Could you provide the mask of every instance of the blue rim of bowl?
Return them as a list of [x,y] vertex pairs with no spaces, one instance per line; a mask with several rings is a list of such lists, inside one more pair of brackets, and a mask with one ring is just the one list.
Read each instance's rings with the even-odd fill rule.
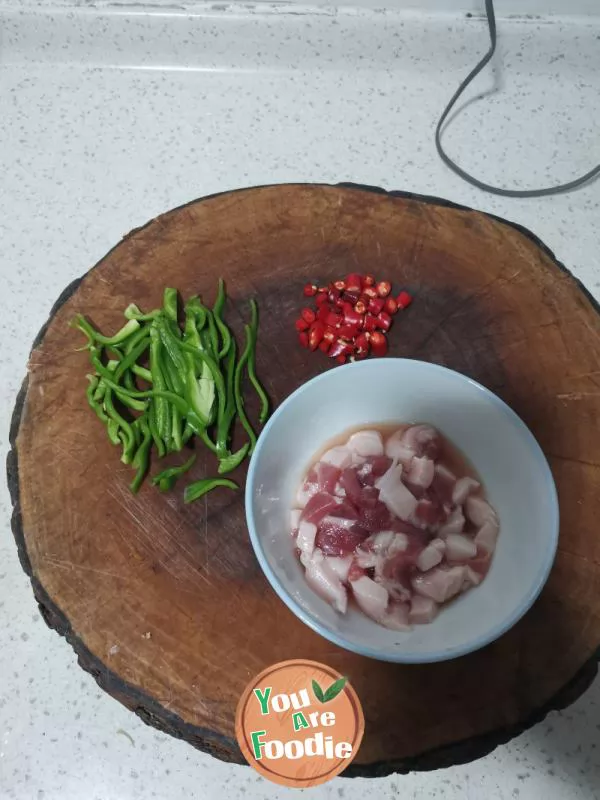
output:
[[466,644],[425,654],[400,650],[396,653],[384,652],[378,649],[353,643],[321,624],[294,599],[272,570],[264,552],[255,524],[252,510],[254,475],[259,454],[273,424],[291,402],[315,384],[331,376],[331,370],[320,374],[303,384],[288,396],[275,411],[260,434],[249,467],[245,490],[245,510],[247,526],[255,554],[264,573],[278,596],[295,615],[317,634],[346,650],[378,660],[396,663],[430,663],[453,659],[480,649],[493,642],[514,626],[531,607],[541,592],[549,576],[557,552],[559,531],[559,511],[557,490],[548,462],[539,444],[527,426],[508,404],[484,386],[463,374],[440,365],[415,359],[397,358],[389,358],[380,361],[366,360],[334,368],[348,370],[374,369],[374,364],[391,362],[418,364],[425,368],[458,376],[480,391],[504,412],[520,430],[530,445],[544,475],[553,519],[550,542],[543,562],[529,592],[513,613],[486,633]]

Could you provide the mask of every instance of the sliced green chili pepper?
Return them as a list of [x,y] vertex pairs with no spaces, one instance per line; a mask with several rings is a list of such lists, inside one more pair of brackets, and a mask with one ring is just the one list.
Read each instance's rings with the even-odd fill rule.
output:
[[234,380],[234,395],[237,413],[240,420],[249,438],[250,442],[249,454],[252,453],[256,444],[257,437],[245,411],[242,389],[242,374],[249,357],[250,350],[252,346],[252,334],[249,326],[245,325],[246,344],[243,352],[236,366]]
[[136,441],[134,431],[131,426],[119,413],[114,406],[112,395],[114,389],[119,389],[120,387],[112,383],[112,381],[105,380],[107,388],[104,399],[104,407],[107,414],[119,427],[122,431],[124,436],[123,447],[123,451],[121,461],[126,464],[130,464],[133,457]]
[[161,314],[161,310],[157,309],[145,314],[144,315],[136,304],[132,303],[127,306],[124,312],[124,316],[129,320],[133,319],[139,321],[148,321],[155,318]]
[[[153,385],[153,389],[163,393],[166,389],[166,382],[161,367],[161,342],[160,335],[155,323],[152,322],[150,332],[150,369]],[[158,431],[167,447],[170,440],[170,423],[169,406],[164,397],[157,396],[155,401],[156,411],[156,424]]]
[[219,474],[225,474],[237,468],[242,462],[248,453],[251,444],[247,441],[238,451],[220,459],[218,470]]
[[137,320],[130,320],[115,334],[111,337],[104,336],[94,329],[92,325],[87,321],[83,315],[77,315],[73,325],[86,335],[91,343],[95,342],[106,346],[107,345],[117,344],[122,342],[134,333],[141,327]]
[[217,448],[221,458],[225,458],[229,455],[228,450],[228,443],[231,426],[236,414],[235,391],[235,373],[236,345],[234,340],[230,340],[228,352],[226,357],[227,361],[226,366],[226,402],[222,417],[218,420],[217,429]]
[[132,462],[133,467],[137,469],[136,475],[130,485],[130,490],[136,494],[146,474],[148,468],[150,447],[152,442],[152,436],[148,425],[144,417],[140,417],[137,421],[139,422],[143,435],[142,441],[136,452]]
[[152,383],[152,376],[150,370],[138,365],[139,364],[135,364],[131,367],[131,371],[140,378],[148,382],[148,383]]
[[[86,375],[89,382],[86,392],[88,403],[97,416],[106,424],[108,424],[109,419],[103,408],[101,403],[98,401],[103,398],[96,399],[96,395],[98,390],[99,384],[98,376],[92,375]],[[103,389],[103,394],[105,390]]]
[[213,308],[213,314],[215,323],[222,340],[222,344],[221,348],[218,352],[218,358],[221,359],[227,354],[232,340],[231,334],[228,327],[224,322],[222,318],[223,309],[225,304],[226,296],[223,278],[219,278],[217,296]]
[[165,288],[163,298],[163,308],[167,318],[177,323],[178,311],[178,305],[177,290],[173,288]]
[[151,398],[148,413],[148,424],[154,442],[157,449],[159,458],[162,458],[166,453],[165,444],[162,439],[159,432],[156,421],[156,401]]
[[237,484],[229,479],[219,478],[211,478],[196,481],[190,484],[185,488],[184,497],[184,503],[188,504],[198,499],[216,487],[221,487],[230,488],[235,490],[239,488]]
[[169,488],[172,488],[177,479],[191,468],[196,459],[196,454],[192,454],[192,456],[182,465],[165,469],[159,473],[152,479],[152,484],[162,486],[162,482],[165,481],[169,482]]
[[259,418],[261,423],[266,422],[269,414],[269,401],[265,391],[256,375],[255,368],[255,362],[258,331],[258,309],[255,299],[250,299],[251,313],[251,322],[250,327],[252,335],[252,346],[249,353],[248,362],[248,373],[250,380],[256,391],[261,403],[261,408]]

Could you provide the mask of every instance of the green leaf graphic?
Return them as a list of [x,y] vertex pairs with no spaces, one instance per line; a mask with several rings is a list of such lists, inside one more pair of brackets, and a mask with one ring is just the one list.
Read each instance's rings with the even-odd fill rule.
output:
[[347,681],[347,677],[342,677],[334,682],[324,693],[324,698],[322,702],[328,702],[334,699],[343,689]]
[[317,681],[313,679],[312,682],[312,687],[316,698],[322,703],[326,702],[325,701],[323,692]]

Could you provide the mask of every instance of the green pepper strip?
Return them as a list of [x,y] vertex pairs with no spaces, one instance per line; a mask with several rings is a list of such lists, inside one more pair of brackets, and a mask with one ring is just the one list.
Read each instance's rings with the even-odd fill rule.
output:
[[251,444],[247,441],[238,451],[227,456],[220,460],[218,470],[219,474],[225,474],[237,468],[242,462],[248,453]]
[[107,430],[110,441],[115,445],[122,444],[124,448],[127,443],[126,439],[122,438],[120,428],[118,422],[112,419],[109,419],[107,427]]
[[213,313],[214,319],[223,343],[221,349],[218,353],[218,358],[221,359],[228,353],[231,342],[231,334],[228,327],[222,319],[222,314],[226,298],[225,288],[223,279],[219,278],[217,296],[213,308]]
[[86,397],[90,406],[102,422],[108,425],[109,419],[104,410],[101,403],[98,401],[102,398],[96,399],[96,395],[99,385],[99,380],[97,376],[93,375],[87,375],[87,377],[89,384],[86,390]]
[[117,344],[122,342],[134,333],[141,327],[137,320],[130,320],[115,334],[111,337],[104,336],[94,329],[92,325],[81,315],[77,315],[76,320],[74,323],[75,327],[85,334],[91,342],[95,342],[106,346],[107,345]]
[[142,442],[137,450],[133,459],[132,465],[137,469],[136,475],[129,487],[133,493],[137,493],[148,469],[150,448],[152,441],[152,436],[148,425],[144,417],[138,418],[143,435]]
[[166,453],[166,448],[158,430],[156,419],[156,404],[154,400],[151,400],[148,411],[148,424],[154,442],[157,449],[159,458],[162,458]]
[[250,350],[252,346],[252,334],[249,326],[245,324],[246,343],[245,348],[235,369],[234,386],[234,394],[237,413],[240,420],[249,438],[250,442],[249,455],[253,452],[257,439],[256,435],[245,411],[243,394],[242,389],[242,375],[244,367],[248,361]]
[[198,499],[216,487],[223,487],[235,490],[239,488],[237,484],[229,479],[219,478],[211,478],[196,481],[190,484],[185,488],[184,495],[184,503],[188,504]]
[[123,349],[126,356],[137,346],[140,341],[149,336],[149,331],[148,326],[142,326],[139,331],[131,336],[124,344]]
[[99,357],[99,349],[93,346],[90,351],[90,359],[95,368],[97,373],[105,379],[111,381],[116,394],[120,401],[125,405],[135,410],[144,411],[146,406],[143,402],[138,402],[135,398],[136,395],[130,390],[125,391],[125,387],[119,385],[118,383],[121,377],[135,362],[148,346],[149,340],[145,337],[127,356],[122,359],[114,369],[110,365],[104,366]]
[[163,308],[167,318],[177,323],[178,309],[178,305],[177,290],[173,288],[165,288],[163,298]]
[[114,381],[105,378],[106,386],[115,391],[119,391],[128,396],[138,398],[161,398],[167,400],[176,407],[183,416],[187,416],[188,408],[187,404],[184,399],[170,391],[153,390],[137,391],[131,391],[126,389],[122,386],[114,383]]
[[169,488],[172,488],[178,478],[189,470],[196,460],[196,454],[193,454],[184,464],[166,469],[157,474],[152,480],[152,484],[162,486],[162,482],[165,481],[169,483]]
[[186,422],[182,436],[182,441],[185,445],[194,434],[194,430],[187,421]]
[[206,311],[206,317],[208,325],[208,328],[206,332],[206,343],[210,348],[212,357],[217,360],[219,359],[219,341],[217,329],[213,314],[208,308]]
[[250,299],[251,313],[251,321],[250,328],[252,336],[252,346],[249,353],[247,370],[251,382],[254,387],[261,402],[261,408],[259,418],[261,423],[266,422],[269,414],[269,401],[265,391],[256,375],[255,368],[256,349],[258,334],[258,308],[254,299]]
[[[226,388],[223,376],[215,360],[206,352],[202,350],[198,350],[190,345],[186,342],[182,342],[181,346],[185,351],[190,353],[197,358],[208,367],[214,381],[217,393],[217,401],[218,407],[217,420],[222,420],[225,412],[226,402]],[[217,452],[221,449],[224,453],[227,449],[220,446],[217,441]],[[186,393],[186,398],[189,402],[190,398]],[[202,414],[197,414],[197,417],[202,418]]]
[[198,377],[207,378],[211,374],[208,366],[201,362],[201,368],[196,367],[198,363],[195,358],[199,351],[204,351],[204,346],[199,332],[206,321],[206,314],[198,298],[192,298],[185,306],[186,317],[184,327],[183,353],[186,366],[185,374],[186,388],[186,398],[190,407],[194,410],[197,420],[207,427],[212,421],[212,409],[214,404],[212,398],[209,408],[204,399],[198,381]]
[[[155,390],[162,392],[166,391],[166,381],[161,368],[162,354],[162,349],[160,335],[155,323],[152,323],[150,333],[150,369],[154,391]],[[158,395],[156,398],[156,424],[158,431],[166,446],[168,447],[171,433],[169,407],[165,397]]]
[[152,383],[152,376],[150,370],[136,364],[131,367],[131,371],[140,378],[148,382],[148,383]]
[[141,312],[139,308],[136,304],[132,303],[127,306],[124,313],[125,318],[129,320],[145,321],[149,321],[155,318],[161,314],[161,310],[157,309],[145,314]]
[[112,395],[113,390],[122,388],[105,378],[105,382],[107,387],[104,400],[104,407],[107,414],[122,430],[124,438],[123,441],[123,451],[121,461],[126,464],[130,464],[133,457],[136,441],[136,436],[131,426],[118,412],[114,406]]
[[235,391],[234,393],[235,381],[235,377],[236,345],[234,340],[230,340],[227,356],[226,373],[227,388],[226,395],[226,403],[222,418],[218,419],[217,434],[217,444],[218,452],[222,453],[222,458],[226,458],[231,455],[228,451],[228,443],[231,426],[236,414]]

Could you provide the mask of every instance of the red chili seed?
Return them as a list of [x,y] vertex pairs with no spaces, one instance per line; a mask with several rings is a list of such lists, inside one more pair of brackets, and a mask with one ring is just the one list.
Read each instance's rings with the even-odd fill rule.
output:
[[362,286],[365,287],[369,287],[374,285],[375,283],[375,279],[373,275],[369,274],[365,274],[362,279]]
[[298,337],[300,345],[305,348],[308,348],[308,333],[305,331],[299,333]]
[[318,287],[317,292],[317,294],[325,294],[329,291],[328,287]]
[[377,323],[377,327],[384,331],[388,331],[392,323],[392,319],[391,319],[390,315],[383,311],[376,317]]
[[315,299],[315,302],[318,308],[328,301],[327,295],[324,293],[318,293]]
[[375,331],[378,326],[377,319],[374,315],[367,313],[365,317],[364,324],[364,330],[368,332]]
[[363,295],[370,299],[372,298],[376,298],[379,296],[377,290],[374,286],[367,286],[363,288]]
[[384,309],[385,300],[382,298],[376,297],[378,298],[370,298],[368,304],[368,311],[376,316]]
[[317,293],[317,289],[316,285],[311,283],[307,283],[304,287],[303,294],[304,292],[304,296],[309,297],[315,296]]
[[336,359],[337,363],[341,365],[345,364],[347,359],[346,356],[347,355],[341,354],[340,355],[336,357]]
[[396,314],[398,310],[398,305],[397,300],[390,296],[385,299],[384,310],[386,313],[392,316]]
[[354,311],[358,314],[363,315],[367,312],[367,307],[365,303],[361,300],[359,300],[354,307]]
[[319,347],[319,349],[323,352],[327,354],[329,351],[331,344],[331,342],[325,339],[324,339],[320,342]]
[[391,290],[391,283],[388,281],[381,281],[376,285],[377,293],[380,297],[386,297],[390,294]]
[[309,325],[313,323],[316,318],[316,314],[312,309],[308,308],[304,308],[301,312],[301,316]]
[[376,357],[384,356],[387,352],[388,347],[386,338],[384,334],[380,332],[375,332],[371,335],[370,344],[371,350],[371,354]]
[[333,285],[338,291],[343,292],[346,287],[346,282],[343,280],[338,280],[333,283]]
[[356,273],[352,273],[347,276],[346,281],[346,291],[355,292],[360,294],[362,286],[362,280],[360,275]]
[[413,297],[407,292],[402,290],[396,299],[399,308],[404,309],[408,307],[412,303]]
[[308,336],[309,340],[309,348],[314,351],[318,346],[323,339],[324,333],[324,326],[320,321],[316,321],[311,325]]
[[295,325],[296,329],[300,332],[305,331],[308,329],[309,325],[303,318],[299,318],[301,319],[296,320]]

